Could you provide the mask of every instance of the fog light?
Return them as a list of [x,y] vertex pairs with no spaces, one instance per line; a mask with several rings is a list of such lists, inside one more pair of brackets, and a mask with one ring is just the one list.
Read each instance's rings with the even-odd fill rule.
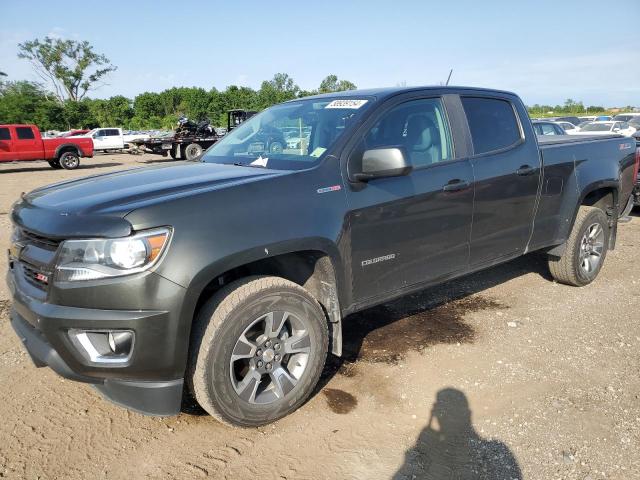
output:
[[94,363],[125,363],[129,361],[133,350],[134,336],[134,332],[127,330],[112,330],[96,331],[72,329],[67,332],[73,344],[84,357]]

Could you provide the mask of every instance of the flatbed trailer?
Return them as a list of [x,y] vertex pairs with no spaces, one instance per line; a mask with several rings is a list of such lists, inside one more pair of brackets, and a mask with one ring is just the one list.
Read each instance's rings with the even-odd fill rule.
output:
[[136,146],[138,150],[142,150],[146,152],[158,154],[165,156],[169,155],[175,159],[193,159],[199,156],[208,148],[219,140],[222,136],[215,135],[215,136],[200,137],[184,136],[164,137],[156,138],[140,139],[129,142]]
[[[169,155],[174,159],[182,159],[191,160],[200,156],[204,151],[223,137],[225,135],[216,135],[203,137],[199,136],[175,135],[172,137],[163,137],[134,140],[129,142],[137,147],[131,153],[141,152],[139,151],[158,154],[165,156]],[[247,119],[251,117],[258,112],[241,109],[235,109],[227,112],[227,132],[238,126]]]

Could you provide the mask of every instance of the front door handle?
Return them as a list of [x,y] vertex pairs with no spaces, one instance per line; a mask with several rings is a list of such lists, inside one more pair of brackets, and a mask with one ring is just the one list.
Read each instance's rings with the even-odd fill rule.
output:
[[516,169],[516,174],[520,176],[527,176],[532,174],[536,171],[535,170],[534,168],[528,165],[522,165],[517,171]]
[[468,181],[457,179],[453,179],[443,186],[443,191],[448,192],[460,191],[469,188],[470,185]]

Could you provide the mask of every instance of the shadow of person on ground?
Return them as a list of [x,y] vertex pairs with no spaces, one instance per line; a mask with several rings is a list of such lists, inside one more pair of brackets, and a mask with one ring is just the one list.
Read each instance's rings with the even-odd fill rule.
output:
[[519,465],[508,447],[500,441],[484,439],[475,430],[471,421],[471,413],[465,393],[453,388],[447,388],[439,391],[431,412],[430,420],[419,436],[414,447],[407,451],[404,463],[392,479],[399,480],[519,480],[523,478]]

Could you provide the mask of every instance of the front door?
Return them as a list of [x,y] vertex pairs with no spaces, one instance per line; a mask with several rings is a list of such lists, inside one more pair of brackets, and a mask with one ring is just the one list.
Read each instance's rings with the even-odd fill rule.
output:
[[355,150],[354,155],[371,148],[402,146],[414,169],[408,176],[373,179],[361,188],[349,191],[350,212],[347,220],[350,230],[350,238],[353,299],[356,303],[379,297],[389,296],[395,292],[466,269],[468,265],[469,245],[473,203],[473,174],[469,159],[455,157],[447,114],[440,98],[420,98],[401,103],[381,114]]
[[462,96],[461,99],[471,134],[474,152],[472,163],[475,180],[475,195],[471,244],[470,265],[475,266],[524,253],[531,234],[541,170],[541,162],[533,132],[525,143],[524,130],[519,118],[523,118],[526,112],[518,112],[514,104],[508,97],[498,98]]

